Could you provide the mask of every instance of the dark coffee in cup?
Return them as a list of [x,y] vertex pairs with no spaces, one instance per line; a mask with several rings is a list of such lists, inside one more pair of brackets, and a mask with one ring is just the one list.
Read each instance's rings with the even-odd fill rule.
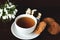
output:
[[21,17],[23,18],[19,18],[16,22],[16,24],[20,27],[25,28],[29,28],[34,26],[35,25],[35,21],[31,18],[27,17]]

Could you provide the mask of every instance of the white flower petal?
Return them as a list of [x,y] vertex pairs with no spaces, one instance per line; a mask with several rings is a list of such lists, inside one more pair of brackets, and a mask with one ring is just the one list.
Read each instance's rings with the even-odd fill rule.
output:
[[12,5],[11,1],[10,3],[9,1],[9,5]]
[[15,9],[15,13],[16,12],[19,10]]
[[9,9],[13,7],[15,7],[15,5],[10,5],[12,6],[7,5],[7,9],[8,7]]
[[16,15],[16,13],[17,12],[13,11],[13,15]]
[[11,20],[11,14],[8,14],[8,16]]
[[2,16],[3,19],[7,19],[7,16]]
[[15,5],[11,5],[10,8],[15,7]]
[[7,12],[6,8],[4,8],[4,12],[7,14],[8,14],[8,10]]
[[7,18],[8,20],[8,16],[6,16]]
[[0,9],[0,17],[1,17],[3,13],[3,9]]
[[9,7],[8,3],[7,5],[6,3],[7,7],[8,9]]
[[16,8],[14,12],[13,10],[13,15],[17,15],[16,14],[18,10]]
[[15,15],[12,15],[13,20],[15,17]]

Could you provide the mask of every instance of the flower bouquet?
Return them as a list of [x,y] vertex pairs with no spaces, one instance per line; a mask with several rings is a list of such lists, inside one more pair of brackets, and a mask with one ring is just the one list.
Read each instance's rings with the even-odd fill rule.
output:
[[10,2],[8,0],[5,4],[0,6],[0,20],[1,20],[5,21],[14,19],[16,14],[18,10],[15,8],[17,7]]

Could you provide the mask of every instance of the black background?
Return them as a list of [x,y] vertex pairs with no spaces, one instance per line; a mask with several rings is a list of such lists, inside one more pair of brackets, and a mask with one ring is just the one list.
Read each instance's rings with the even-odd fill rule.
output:
[[[52,17],[53,18],[60,24],[60,1],[58,0],[10,0],[11,2],[15,4],[18,10],[18,12],[16,16],[16,17],[21,14],[24,14],[27,8],[35,9],[39,10],[37,11],[42,13],[41,22],[44,18],[48,17]],[[0,22],[0,40],[20,40],[14,36],[13,35],[10,30],[12,29],[10,29],[12,24],[14,21],[15,20],[11,20],[11,21],[4,23],[5,22]],[[60,40],[60,34],[58,34],[54,36],[50,34],[49,33],[47,30],[47,26],[46,29],[42,32],[40,36],[34,39],[31,40]],[[6,0],[0,0],[0,5],[5,3]],[[36,14],[37,14],[37,13],[36,12]]]

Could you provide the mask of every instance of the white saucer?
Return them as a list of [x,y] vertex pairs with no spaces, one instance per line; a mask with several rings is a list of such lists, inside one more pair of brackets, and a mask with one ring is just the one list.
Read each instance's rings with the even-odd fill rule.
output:
[[23,35],[16,32],[15,31],[14,26],[14,22],[11,27],[11,31],[14,36],[20,39],[33,39],[39,36],[39,35],[33,33],[29,34],[24,35],[26,34]]

